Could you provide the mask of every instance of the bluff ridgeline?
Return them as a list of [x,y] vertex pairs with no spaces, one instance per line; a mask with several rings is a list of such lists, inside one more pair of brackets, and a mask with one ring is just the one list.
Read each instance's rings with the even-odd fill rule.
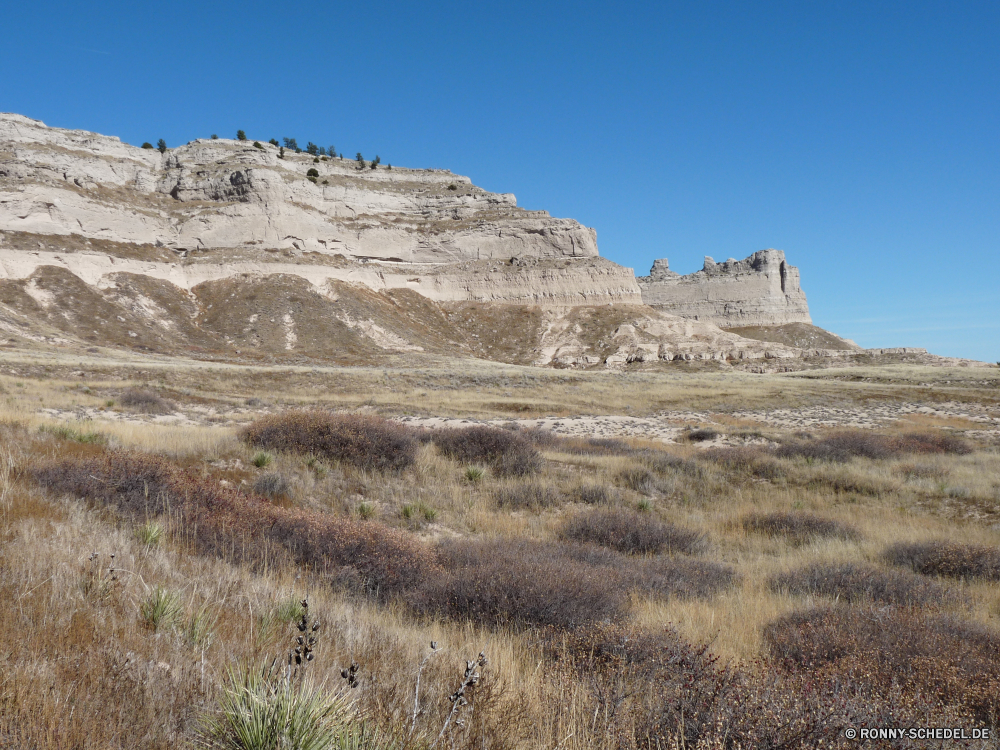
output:
[[658,260],[649,276],[636,279],[632,271],[598,256],[595,231],[573,221],[519,208],[513,195],[490,193],[445,170],[360,167],[354,160],[317,157],[251,141],[203,138],[165,152],[128,146],[115,137],[49,127],[21,115],[0,114],[0,327],[13,342],[103,344],[202,356],[365,361],[374,352],[423,351],[540,365],[619,366],[638,361],[708,359],[733,363],[854,355],[858,347],[824,332],[817,345],[771,341],[746,327],[812,326],[797,270],[776,250],[759,251],[743,261],[710,262],[696,274],[679,276]]

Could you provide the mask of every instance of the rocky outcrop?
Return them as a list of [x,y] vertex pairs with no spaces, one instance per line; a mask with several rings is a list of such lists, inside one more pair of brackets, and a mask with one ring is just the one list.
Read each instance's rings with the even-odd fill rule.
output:
[[782,251],[769,249],[756,252],[743,261],[731,259],[719,264],[707,256],[702,271],[682,276],[670,270],[666,259],[655,260],[649,276],[638,278],[643,303],[662,311],[683,317],[711,323],[721,327],[778,326],[793,323],[811,323],[806,297],[801,288],[798,268],[788,264]]
[[[336,158],[316,161],[311,155],[288,152],[281,159],[278,147],[253,141],[197,140],[164,153],[130,146],[115,138],[82,131],[56,129],[19,115],[0,114],[0,228],[49,235],[81,235],[86,238],[129,243],[156,244],[182,252],[196,249],[252,246],[421,263],[520,257],[597,257],[596,233],[572,220],[551,218],[546,212],[520,210],[513,195],[491,193],[448,171],[400,168],[359,169],[355,161]],[[310,169],[319,175],[309,180]]]

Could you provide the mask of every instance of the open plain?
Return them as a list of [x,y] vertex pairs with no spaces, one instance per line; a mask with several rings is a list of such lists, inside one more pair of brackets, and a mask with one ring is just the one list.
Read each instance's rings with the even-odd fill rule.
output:
[[[758,374],[682,362],[614,372],[557,370],[411,354],[391,356],[378,367],[229,365],[115,350],[81,355],[7,348],[0,363],[1,584],[7,604],[0,619],[0,738],[18,747],[176,747],[195,738],[237,664],[286,663],[302,608],[323,625],[309,667],[317,683],[350,701],[359,747],[432,747],[437,739],[460,748],[789,747],[840,746],[843,725],[865,721],[997,727],[1000,689],[1000,369],[906,363]],[[336,451],[320,438],[325,420],[350,419],[366,442]],[[481,677],[456,700],[468,659]],[[373,438],[383,428],[398,445]]]

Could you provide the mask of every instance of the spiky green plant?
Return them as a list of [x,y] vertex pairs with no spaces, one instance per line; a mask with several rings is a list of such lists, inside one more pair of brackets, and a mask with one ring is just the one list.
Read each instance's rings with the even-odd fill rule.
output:
[[161,524],[152,521],[148,521],[135,530],[135,534],[138,541],[146,547],[152,547],[157,545],[161,539],[163,534],[163,528]]
[[179,620],[182,613],[182,609],[180,601],[176,594],[157,585],[140,605],[140,615],[142,619],[149,628],[155,631],[171,627]]
[[219,698],[218,710],[204,717],[198,732],[198,745],[213,750],[337,750],[341,748],[375,748],[379,746],[369,744],[357,745],[351,737],[358,732],[351,724],[353,707],[343,694],[330,694],[306,681],[299,684],[288,678],[272,663],[271,667],[231,669]]
[[263,468],[269,465],[273,462],[274,458],[272,454],[266,451],[259,451],[252,457],[252,464],[259,468]]

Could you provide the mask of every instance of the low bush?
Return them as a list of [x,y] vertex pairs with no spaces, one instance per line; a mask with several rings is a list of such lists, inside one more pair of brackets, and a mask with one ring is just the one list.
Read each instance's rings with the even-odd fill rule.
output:
[[734,584],[736,573],[728,566],[682,558],[664,557],[645,559],[623,555],[594,545],[541,542],[524,539],[464,539],[445,542],[439,548],[439,557],[447,573],[426,580],[426,584],[406,595],[412,607],[423,614],[470,621],[490,627],[552,626],[565,629],[607,620],[619,620],[627,614],[630,591],[657,597],[709,597]]
[[386,471],[400,471],[412,465],[416,458],[417,444],[408,428],[380,417],[350,414],[336,414],[324,411],[295,411],[261,417],[243,430],[241,438],[251,446],[264,449],[309,454],[335,460],[364,469]]
[[619,494],[615,489],[605,485],[595,484],[577,486],[573,493],[573,498],[579,502],[591,505],[603,505],[610,504],[618,499]]
[[692,645],[671,628],[653,631],[632,625],[603,624],[549,636],[545,649],[552,660],[583,679],[592,692],[592,700],[600,709],[592,719],[597,735],[613,739],[612,747],[657,750],[665,748],[781,748],[801,750],[826,745],[843,731],[837,720],[845,718],[834,692],[839,686],[824,685],[812,677],[811,684],[764,669],[758,672],[720,662],[705,645]]
[[559,530],[559,535],[563,540],[581,543],[593,543],[626,554],[641,555],[680,552],[690,554],[702,547],[704,542],[703,535],[656,519],[650,515],[619,508],[589,510],[574,516]]
[[894,435],[862,430],[843,430],[815,440],[803,440],[787,443],[777,450],[777,455],[783,457],[804,457],[809,459],[845,462],[855,457],[874,459],[887,459],[908,454],[954,454],[963,455],[971,452],[971,448],[963,439],[942,432],[908,433]]
[[890,546],[883,554],[884,559],[891,564],[912,569],[916,573],[954,578],[976,578],[996,581],[1000,580],[1000,552],[997,548],[984,546],[952,543],[940,541],[927,541],[929,542],[901,543]]
[[958,599],[952,591],[913,573],[882,569],[865,563],[815,563],[804,568],[776,575],[770,581],[771,590],[798,595],[814,595],[834,597],[843,602],[869,601],[905,606],[941,604]]
[[681,438],[689,442],[704,442],[713,440],[719,436],[719,432],[710,428],[702,428],[686,431],[681,434]]
[[701,454],[702,458],[721,466],[731,472],[746,474],[758,478],[772,480],[781,478],[785,473],[780,465],[769,453],[766,449],[751,446],[711,447]]
[[553,506],[559,504],[560,496],[554,489],[547,485],[535,482],[524,482],[513,484],[505,484],[497,487],[493,494],[493,499],[499,508],[510,510],[536,510]]
[[803,544],[818,538],[839,538],[847,540],[856,540],[862,537],[854,527],[842,522],[825,518],[801,511],[790,511],[788,512],[754,513],[743,518],[741,525],[745,531],[775,537],[781,536],[794,544]]
[[907,608],[867,608],[843,607],[815,608],[790,614],[770,624],[764,631],[765,642],[777,664],[787,670],[818,674],[835,674],[845,683],[854,683],[866,689],[870,696],[895,696],[896,703],[905,703],[898,695],[938,707],[956,706],[969,712],[975,721],[994,726],[1000,718],[1000,634],[977,624]]
[[732,587],[739,579],[739,575],[731,566],[714,562],[680,557],[658,557],[645,560],[636,560],[624,573],[631,590],[654,597],[690,599],[695,598],[708,599]]
[[154,392],[148,390],[129,388],[122,392],[118,400],[119,404],[128,409],[148,414],[165,414],[174,411],[175,405]]
[[616,620],[627,614],[627,593],[607,580],[606,569],[569,557],[560,546],[519,539],[473,540],[446,541],[438,550],[446,571],[409,596],[410,604],[420,612],[474,622],[491,627],[547,625],[566,628],[607,619]]
[[444,455],[463,464],[486,464],[499,476],[524,476],[536,473],[541,469],[541,456],[528,439],[517,432],[487,426],[473,426],[468,428],[445,429],[434,431],[432,435],[433,442]]
[[286,498],[290,495],[291,489],[289,482],[284,476],[276,472],[268,472],[258,477],[253,484],[253,491],[260,496],[273,500]]
[[52,491],[87,499],[96,506],[107,507],[133,523],[142,523],[159,514],[172,515],[198,551],[254,566],[269,564],[277,554],[307,567],[337,583],[386,598],[418,585],[439,569],[434,552],[402,531],[374,522],[356,521],[313,512],[279,507],[254,496],[182,470],[159,456],[128,451],[107,451],[98,456],[75,458],[41,465],[30,471],[36,482]]

